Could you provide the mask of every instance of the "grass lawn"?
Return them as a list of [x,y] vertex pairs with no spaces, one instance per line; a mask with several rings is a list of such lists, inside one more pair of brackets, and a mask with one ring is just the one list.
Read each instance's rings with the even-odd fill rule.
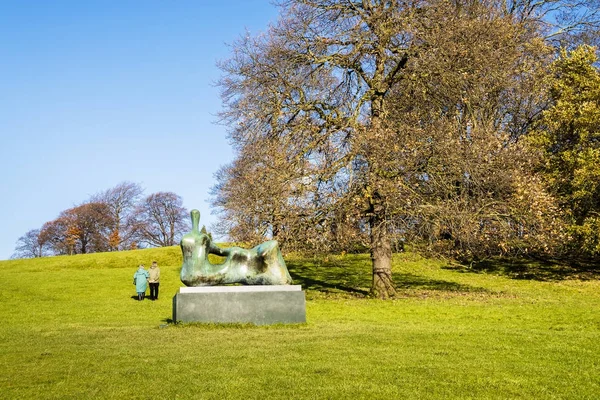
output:
[[[180,249],[176,247],[123,252],[0,262],[0,398],[147,399],[163,398],[250,399],[430,399],[440,398],[507,399],[517,398],[596,399],[600,397],[600,283],[595,274],[551,274],[551,269],[534,265],[472,270],[418,257],[408,252],[394,257],[394,277],[399,289],[399,298],[388,302],[364,298],[370,284],[370,263],[367,255],[330,256],[327,260],[286,257],[292,277],[307,290],[307,324],[270,326],[171,324],[171,301],[179,286]],[[147,265],[157,259],[162,273],[159,301],[135,301],[132,275],[140,261]]]

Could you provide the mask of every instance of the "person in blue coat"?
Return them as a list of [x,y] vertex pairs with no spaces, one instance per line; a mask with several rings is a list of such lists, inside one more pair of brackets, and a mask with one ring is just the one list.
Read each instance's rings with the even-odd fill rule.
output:
[[143,264],[141,264],[138,269],[133,276],[133,283],[135,284],[138,297],[138,300],[144,300],[147,287],[148,277],[149,279],[149,273],[145,269]]

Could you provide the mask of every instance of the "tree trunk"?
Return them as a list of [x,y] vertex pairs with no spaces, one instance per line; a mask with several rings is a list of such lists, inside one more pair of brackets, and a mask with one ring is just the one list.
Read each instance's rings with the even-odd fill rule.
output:
[[373,214],[369,219],[370,225],[371,257],[373,272],[373,277],[371,291],[371,295],[380,299],[388,299],[396,294],[396,291],[393,283],[391,266],[392,254],[391,244],[388,235],[385,219],[381,214],[382,210],[377,210],[383,206],[374,204],[372,207]]
[[[371,258],[373,270],[373,278],[371,290],[371,295],[380,299],[388,299],[396,294],[392,278],[392,271],[391,267],[392,255],[391,243],[389,237],[386,223],[387,219],[384,197],[376,188],[379,180],[378,171],[371,170],[369,182],[372,188],[370,199],[370,204],[368,213],[369,217],[370,231],[370,244]],[[377,96],[372,100],[371,107],[371,127],[367,154],[371,156],[371,168],[374,169],[373,161],[378,159],[379,149],[388,145],[382,142],[381,131],[384,109],[384,100],[382,96]],[[378,70],[383,71],[383,64]],[[379,89],[377,92],[382,93]]]

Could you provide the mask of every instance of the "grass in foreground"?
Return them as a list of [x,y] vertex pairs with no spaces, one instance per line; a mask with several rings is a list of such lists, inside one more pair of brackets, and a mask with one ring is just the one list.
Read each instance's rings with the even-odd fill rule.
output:
[[[0,398],[113,398],[118,399],[173,398],[242,399],[337,398],[367,399],[400,398],[553,398],[594,399],[600,392],[600,283],[596,280],[566,279],[549,281],[518,279],[499,268],[464,269],[408,253],[394,256],[394,275],[399,291],[398,299],[386,302],[365,298],[370,282],[370,265],[367,255],[330,256],[327,260],[288,257],[287,263],[294,280],[307,290],[307,325],[280,326],[170,324],[172,297],[181,285],[178,275],[181,259],[178,247],[127,252],[0,262],[0,370]],[[161,267],[161,298],[157,301],[135,302],[132,275],[140,261],[148,265],[155,258]]]

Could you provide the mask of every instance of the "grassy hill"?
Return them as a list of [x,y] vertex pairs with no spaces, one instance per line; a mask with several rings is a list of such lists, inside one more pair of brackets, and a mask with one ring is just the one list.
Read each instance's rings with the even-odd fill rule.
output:
[[[293,279],[307,290],[307,325],[284,326],[202,325],[171,323],[171,299],[181,285],[179,278],[181,255],[178,247],[0,262],[0,398],[146,399],[157,398],[256,399],[338,398],[343,399],[438,398],[553,398],[594,399],[600,392],[600,284],[594,276],[553,272],[538,265],[536,274],[530,274],[532,266],[519,265],[475,271],[406,253],[394,256],[394,275],[400,291],[396,300],[386,302],[365,298],[370,282],[370,265],[368,255],[352,255],[305,259],[293,256],[285,257]],[[138,263],[148,264],[157,259],[162,273],[159,301],[135,301],[132,277]]]

